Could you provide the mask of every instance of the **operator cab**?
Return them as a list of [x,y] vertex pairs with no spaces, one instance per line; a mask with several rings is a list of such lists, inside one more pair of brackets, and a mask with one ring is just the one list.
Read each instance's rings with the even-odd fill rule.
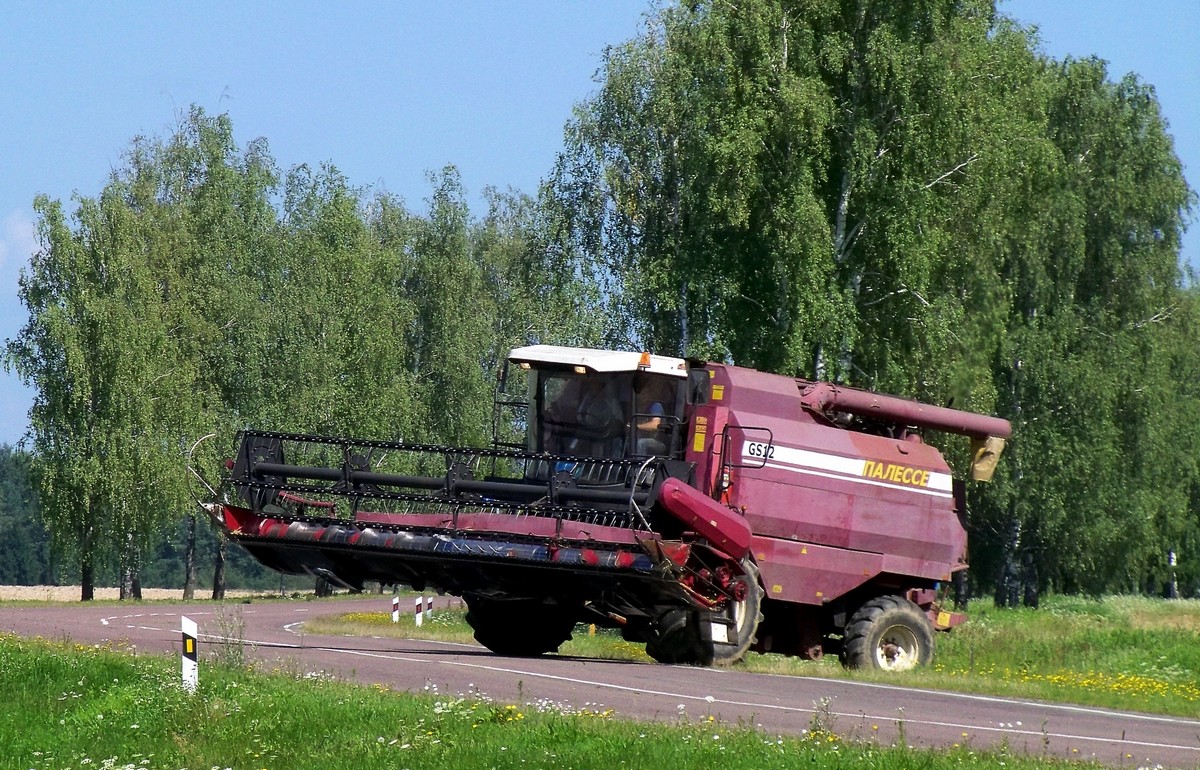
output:
[[537,345],[513,350],[508,359],[527,372],[528,402],[530,409],[526,435],[526,450],[532,453],[612,459],[658,457],[682,459],[685,396],[688,379],[688,363],[683,359],[639,353]]

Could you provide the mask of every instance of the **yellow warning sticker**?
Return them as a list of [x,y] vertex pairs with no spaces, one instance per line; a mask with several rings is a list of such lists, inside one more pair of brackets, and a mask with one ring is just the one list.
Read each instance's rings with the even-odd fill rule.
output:
[[712,400],[717,401],[723,400],[724,385],[717,385],[713,384],[711,388],[711,396]]

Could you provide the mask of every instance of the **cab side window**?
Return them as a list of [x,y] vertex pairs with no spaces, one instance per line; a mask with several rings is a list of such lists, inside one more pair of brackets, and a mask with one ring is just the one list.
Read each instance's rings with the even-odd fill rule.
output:
[[671,455],[678,423],[677,408],[679,385],[675,378],[659,375],[641,374],[635,381],[634,423],[635,431],[635,454],[639,456],[662,455]]

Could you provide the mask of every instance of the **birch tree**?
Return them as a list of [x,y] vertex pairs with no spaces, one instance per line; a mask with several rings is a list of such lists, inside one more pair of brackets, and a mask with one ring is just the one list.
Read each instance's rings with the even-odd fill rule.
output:
[[59,203],[40,196],[34,206],[39,215],[40,248],[22,274],[20,296],[31,315],[17,338],[8,343],[8,359],[22,378],[36,390],[30,417],[34,456],[33,471],[55,550],[78,563],[83,600],[92,599],[98,568],[115,566],[135,587],[140,556],[167,511],[180,511],[182,460],[175,439],[189,382],[181,373],[178,346],[165,319],[157,289],[145,264],[140,224],[127,203],[127,188],[115,178],[97,200],[82,198],[70,224]]

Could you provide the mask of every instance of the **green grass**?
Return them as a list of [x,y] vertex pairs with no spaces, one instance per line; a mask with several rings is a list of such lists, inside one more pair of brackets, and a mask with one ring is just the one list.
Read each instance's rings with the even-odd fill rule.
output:
[[199,691],[190,695],[179,686],[178,659],[0,635],[0,770],[55,770],[67,768],[286,770],[404,768],[684,768],[717,767],[728,770],[810,767],[879,770],[895,768],[1079,768],[1081,764],[976,751],[968,746],[934,752],[883,746],[870,742],[847,744],[814,722],[808,735],[792,739],[705,718],[650,724],[625,721],[610,712],[578,711],[546,704],[505,705],[473,694],[410,694],[296,675],[256,673],[245,668],[208,663],[202,666]]
[[[845,671],[836,660],[807,661],[773,655],[750,654],[737,668],[753,672],[906,683],[911,686],[1066,702],[1103,707],[1191,717],[1200,716],[1200,600],[1168,601],[1137,597],[1112,597],[1096,600],[1073,597],[1049,597],[1040,609],[996,610],[983,601],[974,604],[968,622],[948,634],[940,634],[933,668],[897,674]],[[312,633],[433,638],[460,643],[474,642],[461,610],[442,610],[417,629],[411,614],[401,614],[400,623],[392,624],[389,612],[362,611],[346,615],[319,617],[305,624]],[[616,632],[601,630],[592,635],[587,627],[579,626],[574,639],[559,649],[562,655],[650,662],[641,646],[623,641]]]
[[991,608],[973,612],[970,621],[941,642],[933,673],[939,686],[1068,701],[1084,704],[1193,717],[1200,716],[1200,602],[1192,600],[1169,601],[1137,597],[1112,597],[1096,600],[1073,597],[1053,597],[1038,610],[998,610]]

